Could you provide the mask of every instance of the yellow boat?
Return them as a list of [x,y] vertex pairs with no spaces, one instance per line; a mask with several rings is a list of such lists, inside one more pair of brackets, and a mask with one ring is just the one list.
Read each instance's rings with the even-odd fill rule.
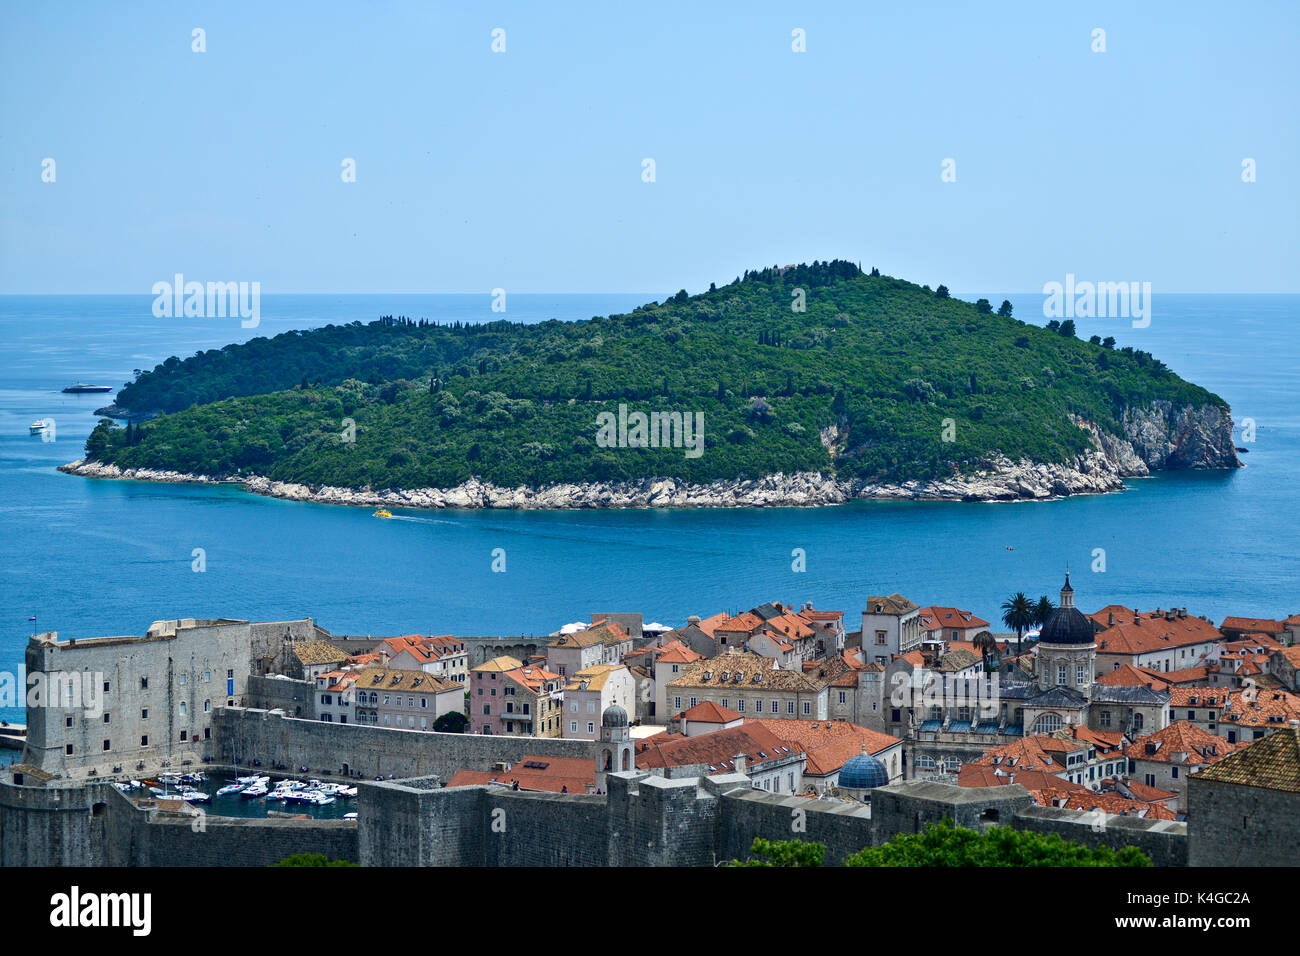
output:
[[381,508],[373,513],[373,516],[381,518],[391,518],[392,516],[391,512]]

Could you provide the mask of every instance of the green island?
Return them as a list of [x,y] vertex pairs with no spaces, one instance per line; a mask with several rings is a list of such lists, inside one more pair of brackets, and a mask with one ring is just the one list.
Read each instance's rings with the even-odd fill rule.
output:
[[[127,426],[103,418],[86,441],[86,462],[235,479],[254,475],[280,482],[359,489],[449,488],[473,479],[509,487],[672,478],[695,484],[811,472],[857,482],[929,481],[972,472],[993,457],[1038,463],[1070,463],[1097,446],[1079,418],[1107,436],[1126,437],[1125,411],[1157,404],[1214,411],[1219,432],[1229,413],[1225,400],[1177,376],[1147,352],[1076,337],[1073,321],[1041,327],[1012,318],[1010,303],[965,302],[935,290],[839,260],[756,270],[693,297],[684,291],[624,314],[579,321],[452,323],[387,317],[262,338],[167,361],[121,388],[113,411]],[[598,415],[620,415],[635,412],[703,413],[703,447],[698,455],[679,447],[610,447],[598,435]],[[1171,459],[1151,467],[1201,467]]]

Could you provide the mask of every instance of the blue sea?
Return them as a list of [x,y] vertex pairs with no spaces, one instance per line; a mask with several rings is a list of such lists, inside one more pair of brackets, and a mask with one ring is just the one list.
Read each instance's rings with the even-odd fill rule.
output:
[[[58,473],[55,466],[76,459],[107,395],[64,395],[60,389],[76,380],[117,386],[165,359],[281,331],[395,315],[453,321],[577,319],[623,311],[663,294],[510,295],[507,314],[491,313],[488,295],[263,295],[260,327],[244,330],[237,319],[155,319],[150,296],[0,296],[0,659],[0,669],[14,673],[33,627],[65,638],[143,633],[152,621],[183,616],[272,620],[309,616],[334,633],[544,634],[596,611],[634,610],[666,624],[774,600],[847,611],[850,630],[870,594],[900,592],[920,604],[960,605],[993,622],[1007,594],[1055,595],[1069,563],[1078,604],[1087,611],[1114,602],[1144,609],[1177,605],[1219,621],[1224,615],[1283,616],[1300,610],[1300,522],[1295,475],[1300,472],[1300,295],[1155,295],[1150,327],[1136,330],[1124,319],[1077,320],[1080,336],[1099,334],[1151,352],[1181,375],[1225,397],[1237,422],[1253,419],[1255,435],[1240,471],[1165,474],[1129,482],[1125,492],[1029,504],[866,502],[816,509],[565,512],[397,512],[395,520],[376,520],[369,509],[294,503],[257,497],[233,488],[92,480]],[[961,298],[1011,299],[1017,316],[1042,325],[1042,296],[980,292]],[[28,426],[37,417],[56,420],[56,441],[30,436]],[[806,552],[806,572],[792,571],[793,549]],[[493,550],[504,548],[506,571],[493,573]],[[23,720],[22,709],[0,707],[0,719]],[[207,570],[191,569],[201,547]]]

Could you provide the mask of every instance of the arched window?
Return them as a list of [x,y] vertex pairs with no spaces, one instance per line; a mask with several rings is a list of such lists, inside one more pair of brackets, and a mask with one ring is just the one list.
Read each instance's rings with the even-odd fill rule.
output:
[[1041,715],[1035,723],[1035,733],[1053,733],[1063,728],[1063,722],[1060,716],[1056,714],[1051,713]]

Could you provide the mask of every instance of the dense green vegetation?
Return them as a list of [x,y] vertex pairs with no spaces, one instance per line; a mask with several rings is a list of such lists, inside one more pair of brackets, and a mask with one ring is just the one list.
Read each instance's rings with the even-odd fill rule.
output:
[[[1150,867],[1150,859],[1136,847],[1129,846],[1117,851],[1105,846],[1091,848],[1067,841],[1059,835],[1017,830],[1003,826],[995,826],[981,832],[955,826],[949,817],[938,823],[927,823],[923,834],[899,834],[878,847],[867,847],[848,857],[842,865],[848,867],[954,867],[977,866],[1019,867]],[[756,837],[751,848],[752,859],[730,862],[732,867],[819,867],[823,865],[825,845],[798,840],[774,841]]]
[[1046,834],[998,826],[979,832],[953,825],[950,818],[937,823],[927,823],[923,834],[900,834],[880,846],[865,848],[844,861],[844,865],[850,867],[976,866],[1019,867],[1149,867],[1150,860],[1139,848],[1127,846],[1118,851],[1105,846],[1091,848],[1067,841],[1058,834]]
[[358,867],[357,863],[344,860],[329,860],[325,854],[298,853],[270,865],[272,867]]
[[[948,476],[995,452],[1042,462],[1065,461],[1088,447],[1087,436],[1067,419],[1074,412],[1117,434],[1121,408],[1162,398],[1179,403],[1225,403],[1181,379],[1145,352],[1080,341],[1070,328],[1045,329],[1013,319],[1010,305],[972,304],[841,261],[757,271],[697,296],[679,294],[624,314],[578,322],[452,324],[392,318],[290,333],[169,360],[123,387],[116,401],[135,415],[165,414],[125,429],[103,420],[87,441],[87,456],[119,465],[369,488],[449,487],[475,476],[505,486],[668,476],[698,482],[815,469],[849,478],[900,480]],[[703,412],[704,454],[690,458],[682,448],[599,447],[596,415],[629,411]],[[834,426],[833,455],[822,443],[820,432]]]

